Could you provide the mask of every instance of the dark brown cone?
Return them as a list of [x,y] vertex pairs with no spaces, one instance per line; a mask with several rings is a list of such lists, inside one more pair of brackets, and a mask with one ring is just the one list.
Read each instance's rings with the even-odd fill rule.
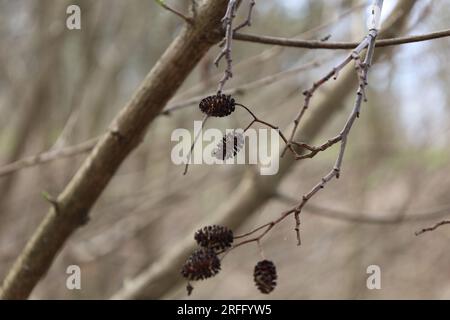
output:
[[230,115],[235,109],[235,101],[230,95],[220,94],[209,96],[201,100],[200,105],[199,103],[200,110],[204,113],[209,116],[216,117],[224,117]]
[[201,229],[196,232],[194,237],[197,242],[200,246],[205,248],[209,248],[217,252],[228,248],[232,246],[233,240],[233,233],[229,228],[222,226],[215,225],[211,226],[207,226]]
[[255,267],[254,272],[254,278],[255,284],[261,293],[267,294],[273,291],[276,286],[276,281],[277,277],[275,264],[271,261],[267,260],[263,260],[258,262]]
[[181,273],[185,278],[191,281],[200,280],[206,279],[215,276],[220,270],[221,266],[220,261],[217,255],[214,251],[215,250],[202,248],[195,251],[188,259],[185,263],[182,268]]

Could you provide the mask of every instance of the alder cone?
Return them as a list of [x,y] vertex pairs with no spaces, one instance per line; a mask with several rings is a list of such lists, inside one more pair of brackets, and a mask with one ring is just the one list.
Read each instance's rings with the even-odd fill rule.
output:
[[255,284],[261,293],[268,294],[273,291],[276,286],[276,282],[277,276],[275,264],[271,261],[267,260],[262,260],[257,263],[254,269],[254,278]]
[[216,117],[224,117],[229,115],[235,111],[235,101],[230,95],[220,94],[209,96],[201,100],[199,107],[201,111],[205,114],[209,116]]
[[207,248],[202,248],[197,250],[189,257],[185,263],[182,268],[181,273],[186,279],[193,281],[206,279],[214,276],[220,271],[221,265],[220,261],[217,255],[214,250]]
[[207,226],[201,229],[196,232],[194,237],[197,242],[200,246],[205,248],[209,248],[217,252],[228,248],[232,246],[233,240],[233,232],[228,228],[224,226],[213,225],[211,226]]

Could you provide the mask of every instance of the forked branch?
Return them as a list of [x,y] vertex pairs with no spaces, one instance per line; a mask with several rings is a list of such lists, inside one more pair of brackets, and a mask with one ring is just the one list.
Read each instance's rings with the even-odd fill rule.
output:
[[[267,235],[272,228],[289,216],[293,214],[295,219],[295,230],[297,238],[297,244],[301,245],[300,226],[300,213],[309,200],[322,189],[334,178],[338,179],[340,175],[344,156],[346,148],[348,136],[357,117],[359,116],[362,102],[366,101],[365,96],[365,88],[368,84],[367,77],[369,69],[371,65],[374,51],[376,38],[378,34],[378,30],[373,28],[358,46],[348,55],[344,61],[330,71],[326,76],[315,82],[311,88],[305,92],[305,103],[296,119],[294,128],[285,150],[292,144],[302,147],[311,151],[302,157],[311,157],[319,152],[328,148],[335,144],[340,143],[340,149],[333,168],[308,192],[302,196],[301,200],[292,208],[283,212],[279,218],[264,224],[256,228],[245,234],[235,237],[235,239],[243,239],[228,250],[230,250],[252,242],[257,242],[259,245],[262,238]],[[335,137],[318,147],[312,147],[305,143],[300,143],[292,141],[300,120],[309,104],[309,99],[317,88],[331,78],[336,76],[341,69],[351,61],[354,61],[359,83],[353,108],[341,132]],[[367,53],[363,62],[359,57],[360,53],[367,48]],[[258,236],[249,238],[252,234],[262,231]],[[383,1],[375,1],[381,6]]]
[[[310,102],[316,90],[332,78],[336,80],[340,71],[348,64],[353,61],[359,62],[359,56],[364,49],[368,47],[369,41],[369,36],[366,36],[360,44],[342,61],[323,77],[317,81],[307,90],[303,91],[304,99],[303,105],[300,109],[297,115],[294,120],[294,126],[289,137],[288,144],[283,151],[282,156],[284,155],[289,145],[294,144],[293,140],[298,128],[301,121],[303,117],[310,105]],[[363,87],[360,86],[360,88],[365,88]]]

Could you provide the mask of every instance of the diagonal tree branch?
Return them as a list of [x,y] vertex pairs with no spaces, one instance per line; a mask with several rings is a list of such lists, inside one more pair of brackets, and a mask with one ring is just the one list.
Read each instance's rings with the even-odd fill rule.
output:
[[109,131],[105,133],[73,178],[56,200],[59,208],[58,212],[51,208],[9,271],[2,285],[0,299],[22,299],[27,298],[35,286],[48,270],[57,254],[74,231],[85,223],[91,208],[124,160],[141,142],[149,125],[161,111],[199,61],[212,45],[220,41],[219,37],[220,21],[224,14],[228,1],[224,0],[210,0],[204,2],[197,10],[197,17],[194,25],[185,25],[180,33],[146,77],[140,87],[125,107],[111,124]]

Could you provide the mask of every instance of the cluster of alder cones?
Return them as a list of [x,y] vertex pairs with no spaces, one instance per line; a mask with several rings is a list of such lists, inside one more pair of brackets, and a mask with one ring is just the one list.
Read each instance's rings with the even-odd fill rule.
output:
[[[224,253],[231,248],[234,240],[233,232],[229,228],[222,226],[214,225],[204,227],[196,232],[194,237],[199,247],[191,254],[182,267],[181,272],[182,276],[188,280],[187,290],[189,295],[192,293],[193,287],[190,282],[211,278],[218,274],[221,269],[221,261],[219,255]],[[243,106],[236,103],[234,99],[229,95],[219,93],[201,99],[199,107],[202,112],[209,117],[224,117],[228,116],[235,111],[236,105]],[[265,259],[255,264],[253,276],[255,284],[259,291],[265,294],[272,292],[276,285],[277,274],[275,264],[271,261]],[[213,155],[218,159],[225,160],[234,157],[241,150],[244,145],[244,135],[240,132],[235,130],[224,135],[222,139],[213,152]]]
[[[181,273],[188,281],[187,289],[189,296],[193,289],[190,281],[195,281],[207,279],[213,277],[218,274],[221,269],[221,262],[219,255],[232,247],[234,238],[233,233],[228,227],[214,225],[204,227],[196,232],[194,238],[199,246],[186,261],[181,269]],[[272,261],[266,260],[262,260],[255,265],[253,275],[255,284],[261,293],[267,294],[273,291],[276,285],[277,274],[275,265]]]

